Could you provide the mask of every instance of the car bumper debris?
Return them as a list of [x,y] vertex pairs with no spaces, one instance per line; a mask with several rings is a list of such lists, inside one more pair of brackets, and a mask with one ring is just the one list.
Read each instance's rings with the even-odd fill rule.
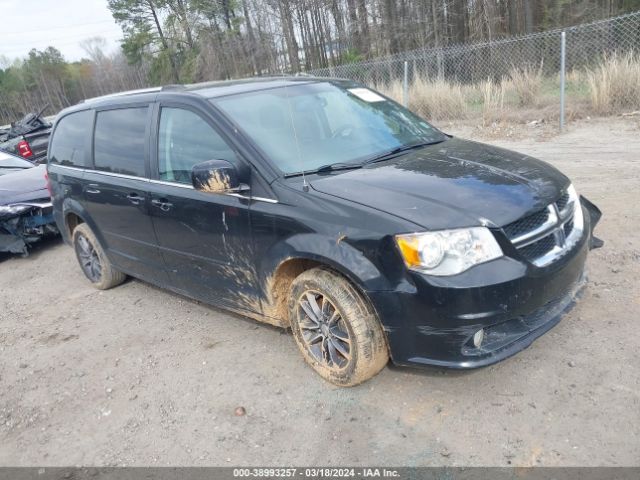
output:
[[56,235],[59,233],[54,220],[51,202],[45,203],[33,203],[21,204],[30,206],[31,208],[16,215],[0,217],[0,252],[15,253],[17,254],[28,255],[28,245],[38,241],[43,238]]

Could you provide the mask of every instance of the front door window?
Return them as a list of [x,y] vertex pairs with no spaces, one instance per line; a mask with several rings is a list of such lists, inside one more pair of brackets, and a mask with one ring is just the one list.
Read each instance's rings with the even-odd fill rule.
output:
[[202,117],[191,111],[179,108],[163,107],[161,111],[158,144],[159,179],[168,181],[191,184],[191,169],[195,164],[210,160],[226,160],[232,163],[237,164],[237,156],[231,148],[224,140]]

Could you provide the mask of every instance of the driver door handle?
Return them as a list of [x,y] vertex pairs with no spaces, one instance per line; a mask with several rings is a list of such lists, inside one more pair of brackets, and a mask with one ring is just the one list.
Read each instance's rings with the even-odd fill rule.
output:
[[151,203],[155,206],[166,212],[167,211],[174,205],[165,199],[152,199]]
[[131,203],[138,206],[143,199],[143,197],[142,197],[136,193],[131,193],[127,195],[127,198]]

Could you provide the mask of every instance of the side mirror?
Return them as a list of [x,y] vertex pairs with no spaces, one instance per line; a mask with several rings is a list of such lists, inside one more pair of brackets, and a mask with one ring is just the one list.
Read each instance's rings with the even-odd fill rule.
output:
[[191,174],[193,187],[197,190],[209,193],[217,193],[238,192],[247,190],[249,187],[240,183],[238,177],[238,173],[236,167],[226,160],[211,160],[194,165]]

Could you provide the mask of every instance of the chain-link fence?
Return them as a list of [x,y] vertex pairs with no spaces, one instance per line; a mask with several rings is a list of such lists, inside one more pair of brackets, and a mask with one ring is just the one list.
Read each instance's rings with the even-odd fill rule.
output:
[[[507,120],[523,121],[559,119],[561,91],[566,95],[566,118],[595,114],[600,115],[625,113],[640,109],[640,11],[631,14],[569,28],[484,43],[416,50],[373,60],[310,71],[313,75],[354,79],[377,89],[398,100],[407,102],[410,107],[431,118],[439,120],[480,119],[484,122]],[[564,61],[565,75],[561,75],[561,50],[563,31],[566,42]]]

